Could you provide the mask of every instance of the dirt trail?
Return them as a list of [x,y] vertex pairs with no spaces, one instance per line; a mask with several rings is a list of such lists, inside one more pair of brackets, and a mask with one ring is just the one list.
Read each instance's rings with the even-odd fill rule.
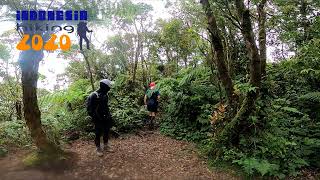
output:
[[95,154],[93,142],[80,140],[76,141],[70,146],[64,148],[71,151],[76,155],[71,167],[61,167],[59,170],[55,169],[46,169],[27,168],[23,167],[21,160],[26,154],[26,152],[20,152],[15,154],[11,154],[0,160],[0,179],[6,180],[29,179],[36,180],[49,179],[47,180],[65,179],[69,180],[74,179],[92,179],[96,180],[101,179],[220,179],[240,179],[225,172],[211,171],[208,169],[205,161],[200,159],[195,151],[195,147],[191,144],[183,141],[178,141],[162,135],[157,132],[152,133],[135,135],[129,135],[125,137],[111,140],[113,153],[105,152],[103,157],[99,157]]

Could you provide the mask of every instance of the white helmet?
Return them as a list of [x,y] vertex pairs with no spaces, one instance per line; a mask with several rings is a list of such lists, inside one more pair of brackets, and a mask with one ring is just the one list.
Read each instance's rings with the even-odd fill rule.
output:
[[110,87],[108,88],[111,88],[114,83],[115,82],[108,80],[110,79],[103,79],[99,81],[101,82],[99,83],[102,83]]

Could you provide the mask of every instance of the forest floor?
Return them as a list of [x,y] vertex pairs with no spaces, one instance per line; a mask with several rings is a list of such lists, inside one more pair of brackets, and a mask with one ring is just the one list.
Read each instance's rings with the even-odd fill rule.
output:
[[205,159],[200,158],[193,144],[183,141],[179,141],[162,135],[158,132],[146,131],[142,131],[135,134],[129,134],[116,139],[111,139],[111,144],[113,152],[104,152],[104,157],[98,157],[96,154],[93,141],[77,140],[71,144],[64,147],[65,150],[71,152],[73,155],[71,159],[57,167],[46,168],[42,167],[27,167],[22,163],[22,159],[31,152],[28,150],[18,150],[9,154],[4,158],[0,159],[0,180],[24,180],[28,179],[37,180],[49,179],[47,180],[65,179],[69,180],[74,179],[92,179],[96,180],[101,179],[217,179],[221,180],[240,179],[240,178],[231,173],[214,170],[209,170]]

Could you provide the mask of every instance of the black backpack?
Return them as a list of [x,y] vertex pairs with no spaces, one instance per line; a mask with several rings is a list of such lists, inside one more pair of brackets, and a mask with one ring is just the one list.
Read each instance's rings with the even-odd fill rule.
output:
[[97,99],[99,99],[99,95],[98,92],[95,91],[89,95],[86,100],[86,108],[89,115],[90,116],[92,116],[94,112],[94,109],[90,106],[91,100],[94,94],[95,95],[97,96]]
[[86,33],[86,24],[84,22],[80,22],[79,24],[78,22],[77,29],[77,34],[80,35],[78,34],[82,34]]

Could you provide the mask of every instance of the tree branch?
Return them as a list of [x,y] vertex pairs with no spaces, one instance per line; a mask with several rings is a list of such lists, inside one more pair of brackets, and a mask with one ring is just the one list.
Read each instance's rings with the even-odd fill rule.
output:
[[218,70],[219,78],[221,81],[224,87],[227,94],[228,101],[232,106],[235,98],[234,93],[233,83],[226,65],[225,62],[225,58],[224,49],[222,41],[217,24],[215,16],[213,13],[208,0],[201,0],[200,2],[202,5],[208,20],[208,29],[211,41],[211,45],[212,45],[215,52],[215,57],[212,57],[215,62],[216,65]]
[[47,11],[50,9],[52,4],[54,0],[51,0],[51,1],[47,8]]
[[225,0],[224,2],[225,6],[227,9],[230,16],[231,17],[226,17],[232,19],[237,22],[235,23],[233,24],[240,29],[241,29],[240,23],[241,24],[238,18],[234,16],[230,9],[229,5],[228,0]]

